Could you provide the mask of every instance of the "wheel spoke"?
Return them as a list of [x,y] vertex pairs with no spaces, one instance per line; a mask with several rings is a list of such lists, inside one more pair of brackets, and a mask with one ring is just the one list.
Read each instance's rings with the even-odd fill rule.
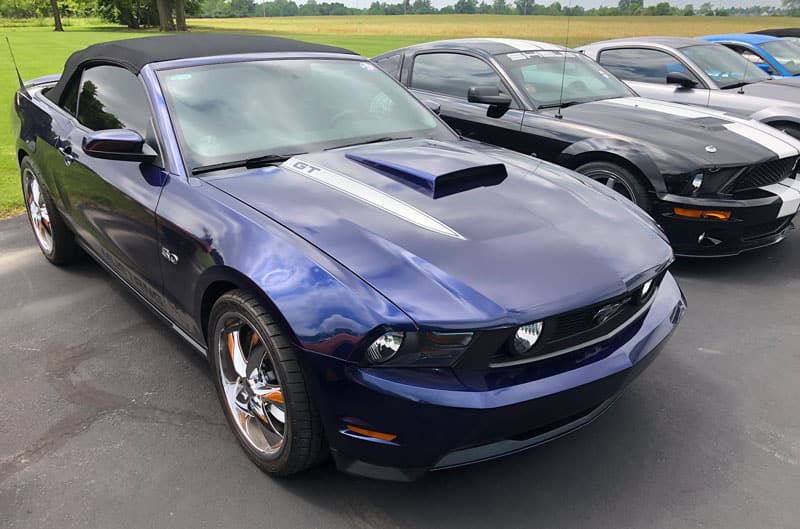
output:
[[609,177],[606,181],[605,185],[610,189],[614,189],[616,184],[616,180],[613,178]]
[[260,368],[265,358],[267,351],[263,343],[259,343],[258,345],[252,346],[250,353],[247,359],[246,368],[246,377],[252,377],[255,371]]
[[246,375],[247,361],[242,350],[240,339],[241,330],[238,328],[227,333],[227,343],[228,349],[232,362],[235,373],[240,377],[245,377]]

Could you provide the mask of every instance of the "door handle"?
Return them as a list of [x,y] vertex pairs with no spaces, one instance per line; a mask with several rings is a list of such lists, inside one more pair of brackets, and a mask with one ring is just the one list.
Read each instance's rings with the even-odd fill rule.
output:
[[75,159],[73,155],[71,146],[67,145],[58,147],[58,151],[63,155],[64,161],[65,166],[69,166]]

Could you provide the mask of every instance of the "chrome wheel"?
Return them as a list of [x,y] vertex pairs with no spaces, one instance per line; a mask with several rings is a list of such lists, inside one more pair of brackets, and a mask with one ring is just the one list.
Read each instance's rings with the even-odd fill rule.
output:
[[631,186],[620,176],[610,171],[602,169],[596,169],[582,174],[604,185],[610,189],[618,193],[629,200],[635,203],[637,202],[635,193]]
[[30,220],[38,241],[44,252],[49,254],[52,250],[53,246],[53,236],[52,227],[45,197],[35,175],[29,168],[25,168],[23,174],[24,190],[25,198]]
[[273,455],[278,453],[283,445],[287,432],[287,412],[283,397],[284,392],[268,351],[266,342],[253,325],[240,315],[235,313],[227,313],[220,319],[221,323],[217,333],[219,362],[219,375],[222,386],[224,398],[233,418],[237,428],[247,443],[255,450],[265,455]]

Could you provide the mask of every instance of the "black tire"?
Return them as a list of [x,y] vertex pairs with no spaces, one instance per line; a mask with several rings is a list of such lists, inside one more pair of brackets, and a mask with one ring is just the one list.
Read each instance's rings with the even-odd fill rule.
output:
[[[29,222],[33,230],[35,238],[44,256],[53,264],[59,266],[68,265],[80,259],[81,252],[73,233],[67,226],[41,182],[40,174],[32,160],[26,155],[20,163],[20,174],[24,201]],[[36,194],[40,196],[39,201],[35,200]],[[45,215],[48,221],[43,221]]]
[[[242,447],[253,462],[265,472],[279,476],[288,476],[312,467],[326,459],[328,452],[318,411],[308,392],[304,376],[297,361],[295,348],[288,338],[289,334],[282,324],[263,306],[255,296],[244,290],[233,290],[221,296],[214,305],[210,313],[208,333],[209,352],[216,389],[227,420]],[[225,330],[232,320],[232,314],[239,318],[262,338],[266,346],[266,360],[271,368],[268,373],[276,375],[278,385],[281,392],[281,403],[285,408],[285,418],[282,443],[275,453],[266,453],[258,449],[236,421],[236,413],[241,418],[241,411],[232,405],[226,393],[225,384],[230,388],[231,381],[224,382],[226,376],[230,374],[230,366],[224,367],[221,355],[229,352],[229,343]],[[257,423],[253,413],[253,423],[262,427],[268,422]],[[247,342],[258,343],[251,333]]]
[[638,176],[626,167],[612,162],[604,161],[593,161],[577,167],[576,171],[605,185],[610,180],[614,180],[615,186],[609,186],[609,187],[627,198],[646,211],[650,211],[651,204],[648,189]]

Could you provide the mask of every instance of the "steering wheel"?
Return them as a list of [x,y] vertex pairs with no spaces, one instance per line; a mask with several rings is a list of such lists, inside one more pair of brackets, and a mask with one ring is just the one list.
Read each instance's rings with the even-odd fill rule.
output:
[[583,81],[579,80],[575,81],[571,82],[566,88],[571,91],[584,91],[584,92],[588,91],[586,85]]

